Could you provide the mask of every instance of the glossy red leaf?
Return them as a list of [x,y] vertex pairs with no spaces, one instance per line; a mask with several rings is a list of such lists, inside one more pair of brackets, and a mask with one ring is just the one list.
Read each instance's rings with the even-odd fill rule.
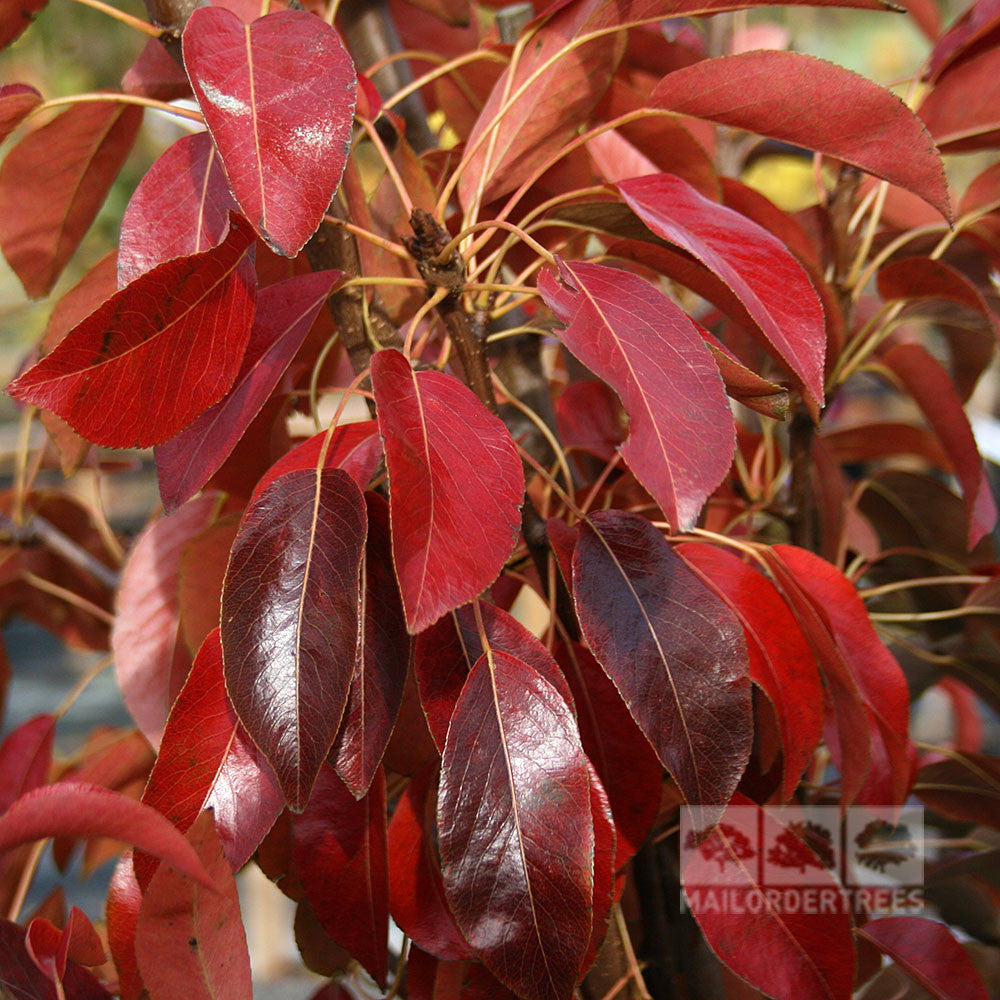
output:
[[518,539],[524,480],[520,459],[507,428],[457,378],[441,372],[414,372],[403,354],[392,349],[378,352],[372,359],[371,376],[389,476],[393,558],[410,633],[420,632],[450,610],[470,601],[496,579]]
[[62,986],[62,991],[58,994],[52,979],[37,967],[26,948],[26,930],[8,919],[0,919],[0,978],[5,994],[13,1000],[68,1000],[111,1000],[111,994],[89,971],[73,963],[68,964]]
[[608,799],[617,835],[615,849],[615,867],[620,870],[635,853],[647,836],[659,810],[663,770],[657,756],[632,717],[619,692],[590,651],[580,644],[556,647],[556,656],[570,686],[577,709],[582,745],[597,773]]
[[274,769],[287,802],[293,809],[302,810],[340,725],[360,649],[361,631],[360,569],[364,551],[366,515],[363,497],[353,480],[343,470],[312,470],[287,472],[262,492],[248,512],[233,547],[223,591],[221,632],[227,688],[241,722]]
[[106,919],[108,943],[114,963],[119,975],[119,987],[122,1000],[138,1000],[144,989],[138,969],[135,953],[135,931],[142,899],[142,895],[133,873],[131,852],[127,852],[120,860],[111,876],[106,903]]
[[940,157],[922,122],[892,93],[860,75],[820,59],[803,54],[773,50],[759,50],[700,62],[666,75],[656,87],[650,100],[655,106],[789,142],[840,159],[913,192],[950,220],[950,202]]
[[789,607],[767,578],[732,553],[705,544],[683,544],[676,550],[731,606],[741,621],[747,642],[751,678],[760,685],[774,706],[781,734],[783,756],[782,798],[787,801],[793,793],[822,735],[823,715],[823,692],[814,654]]
[[997,508],[967,416],[946,372],[927,350],[919,344],[895,344],[879,356],[881,362],[893,373],[917,404],[948,454],[961,487],[968,520],[968,544],[970,551],[994,526],[997,519]]
[[146,174],[134,192],[122,219],[118,261],[118,286],[123,287],[167,260],[202,252],[218,245],[226,235],[230,212],[239,210],[230,192],[221,161],[209,135],[201,132],[183,137],[161,154]]
[[55,732],[55,718],[45,713],[28,720],[9,733],[0,746],[0,815],[21,796],[43,785],[48,781],[52,760],[52,751]]
[[627,203],[654,233],[693,255],[731,288],[763,334],[770,349],[789,368],[818,411],[824,400],[823,378],[826,331],[823,307],[804,268],[779,239],[741,214],[707,199],[683,179],[665,173],[621,182],[617,186]]
[[70,332],[54,350],[7,387],[14,398],[54,411],[90,441],[110,447],[144,447],[162,442],[175,435],[225,394],[235,380],[246,347],[255,310],[254,272],[242,266],[252,245],[252,232],[243,220],[233,215],[227,238],[217,248],[161,264],[112,297]]
[[458,701],[443,755],[438,806],[438,829],[446,896],[460,929],[489,970],[505,985],[531,1000],[569,1000],[588,950],[592,929],[595,842],[589,770],[573,716],[562,695],[524,661],[501,651],[488,651],[476,662]]
[[[807,908],[779,907],[766,901],[757,852],[752,848],[748,859],[741,837],[758,844],[775,844],[786,830],[770,815],[740,796],[725,814],[716,829],[694,850],[688,851],[681,875],[690,908],[712,950],[737,975],[777,1000],[802,1000],[806,997],[827,1000],[849,1000],[852,994],[854,951],[848,907],[836,905],[816,911]],[[804,841],[797,846],[810,861],[810,888],[840,901],[842,889]],[[720,892],[732,903],[722,906],[717,896]]]
[[0,86],[0,141],[4,140],[27,116],[32,110],[42,103],[43,98],[40,92],[30,85],[17,83]]
[[363,576],[364,602],[362,654],[356,666],[341,727],[328,758],[357,799],[366,794],[378,768],[392,732],[402,700],[410,657],[411,640],[407,630],[400,596],[392,565],[388,504],[374,492],[365,495],[368,523]]
[[30,297],[47,295],[97,215],[134,142],[142,117],[142,108],[102,101],[74,104],[49,123],[23,137],[7,155],[0,169],[0,248]]
[[987,1000],[986,987],[970,957],[945,924],[921,917],[889,916],[867,922],[855,932],[861,937],[871,942],[883,953],[905,970],[911,978],[938,1000]]
[[677,556],[658,530],[642,517],[619,511],[601,511],[583,523],[573,559],[573,592],[584,638],[619,691],[638,724],[691,805],[703,807],[706,816],[720,813],[734,792],[749,759],[752,739],[752,720],[746,644],[739,621],[728,606]]
[[961,62],[942,76],[917,109],[918,113],[943,152],[965,152],[1000,147],[1000,113],[997,108],[1000,97],[1000,82],[997,77],[1000,66],[1000,50],[994,47]]
[[193,12],[182,35],[185,66],[211,135],[220,153],[236,200],[266,243],[283,256],[294,257],[317,228],[341,179],[349,149],[356,94],[356,77],[353,64],[336,31],[323,20],[304,11],[279,11],[245,24],[236,15],[220,7],[204,7]]
[[617,391],[630,418],[629,437],[620,449],[631,470],[654,498],[676,530],[691,528],[705,501],[727,473],[736,446],[733,421],[718,368],[690,318],[665,295],[639,276],[598,264],[560,262],[560,281],[550,272],[541,273],[538,286],[548,306],[567,327],[556,334],[578,358]]
[[210,812],[204,812],[188,832],[188,838],[211,877],[206,889],[164,864],[158,869],[144,894],[136,925],[135,950],[141,975],[152,1000],[166,1000],[182,996],[190,1000],[244,1000],[252,995],[250,961],[235,880],[222,851]]
[[797,582],[829,625],[831,632],[856,683],[861,697],[873,719],[873,763],[878,763],[883,753],[891,776],[884,789],[890,794],[877,802],[883,805],[904,802],[909,789],[911,769],[908,739],[909,719],[909,690],[900,666],[875,632],[863,603],[851,582],[830,563],[803,549],[787,545],[777,545],[771,550],[793,574]]
[[292,820],[295,864],[311,906],[328,934],[352,954],[378,983],[384,987],[388,970],[389,892],[387,865],[385,785],[384,773],[379,771],[364,798],[357,801],[329,764],[324,764],[305,812]]
[[325,442],[329,436],[324,469],[341,468],[351,476],[363,491],[367,487],[382,457],[382,445],[376,421],[369,420],[338,426],[331,435],[324,431],[313,436],[299,444],[275,463],[256,486],[250,502],[251,507],[263,491],[280,477],[292,471],[303,469],[315,469]]
[[473,957],[472,949],[462,936],[446,901],[437,848],[436,813],[436,790],[437,766],[425,769],[410,781],[395,808],[388,829],[389,883],[392,918],[418,947],[440,958],[454,960]]
[[307,336],[318,313],[335,285],[344,275],[339,271],[322,271],[293,277],[262,289],[258,296],[256,313],[243,360],[232,387],[223,399],[196,418],[193,423],[155,450],[160,492],[165,510],[169,513],[196,493],[222,465],[273,391]]
[[89,966],[101,965],[107,960],[104,948],[93,926],[83,912],[74,905],[63,928],[57,928],[47,918],[34,917],[26,927],[25,948],[37,967],[53,981],[61,981],[66,973],[68,959]]
[[[246,734],[231,705],[224,684],[221,642],[217,628],[205,641],[169,717],[158,756],[141,800],[171,820],[182,833],[189,830],[203,809],[212,809],[222,850],[234,871],[242,867],[259,845],[285,804],[270,767]],[[145,889],[156,866],[152,858],[136,852],[133,866],[139,884]]]
[[118,595],[118,609],[111,637],[118,683],[126,706],[141,732],[157,749],[171,707],[180,691],[191,665],[191,658],[180,632],[178,592],[178,575],[185,546],[214,521],[221,503],[219,495],[205,495],[194,500],[173,514],[155,521],[136,540],[123,570]]
[[[474,610],[471,606],[461,608],[421,633],[417,638],[414,653],[415,676],[428,726],[439,750],[443,751],[454,711],[469,674],[484,651]],[[481,603],[479,610],[484,630],[491,647],[522,660],[558,691],[572,709],[573,697],[560,668],[546,648],[528,629],[509,614],[494,605]]]
[[95,786],[71,782],[66,782],[37,789],[18,799],[0,818],[0,852],[28,842],[54,836],[87,837],[108,837],[130,843],[166,861],[179,871],[206,885],[211,885],[211,879],[190,845],[169,821],[153,809],[120,793]]
[[917,773],[914,791],[931,809],[945,816],[968,822],[980,823],[1000,829],[1000,758],[985,754],[952,752],[950,759],[937,761],[921,767]]

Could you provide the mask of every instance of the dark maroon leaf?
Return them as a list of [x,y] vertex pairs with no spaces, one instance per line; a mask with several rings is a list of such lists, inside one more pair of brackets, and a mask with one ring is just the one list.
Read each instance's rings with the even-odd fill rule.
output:
[[394,920],[419,948],[443,959],[460,959],[472,957],[473,952],[461,934],[446,901],[436,843],[436,791],[437,767],[433,764],[411,780],[396,806],[388,830],[389,880],[391,911]]
[[180,631],[178,591],[181,560],[187,544],[215,520],[222,501],[219,495],[205,495],[194,500],[173,514],[155,521],[136,540],[123,570],[118,595],[118,610],[111,638],[118,682],[126,706],[139,729],[154,747],[158,747],[169,712],[182,687],[191,665],[191,658]]
[[[204,808],[212,809],[222,850],[234,871],[243,866],[269,830],[283,807],[283,798],[268,764],[249,738],[231,706],[224,684],[221,642],[218,627],[206,639],[170,715],[157,758],[141,800],[168,818],[183,832],[187,832]],[[134,870],[139,884],[145,889],[156,866],[150,856],[137,852],[134,858]]]
[[609,918],[616,898],[616,870],[624,865],[618,854],[616,829],[607,793],[594,767],[589,765],[591,811],[594,829],[594,875],[591,938],[580,972],[585,973],[593,963],[606,936]]
[[647,836],[659,810],[663,769],[657,756],[632,717],[620,694],[590,651],[580,644],[557,647],[556,655],[570,686],[577,709],[580,733],[585,752],[596,770],[608,799],[617,835],[615,851],[617,869],[622,868],[635,853]]
[[364,798],[357,800],[328,763],[321,767],[312,796],[304,812],[293,820],[294,853],[296,868],[303,882],[309,902],[329,936],[349,950],[379,984],[385,986],[388,968],[389,891],[387,865],[385,787],[384,773],[379,771]]
[[952,211],[940,157],[929,134],[911,110],[892,93],[856,73],[809,55],[773,50],[759,50],[703,61],[668,74],[655,89],[650,100],[656,106],[764,135],[827,154],[916,193],[949,220]]
[[980,823],[1000,828],[1000,758],[985,754],[953,752],[949,759],[937,761],[921,767],[917,774],[914,791],[929,807],[945,816],[968,822]]
[[718,369],[690,318],[662,293],[639,276],[598,264],[560,262],[560,279],[543,271],[538,284],[546,303],[567,327],[557,335],[580,360],[608,383],[620,397],[630,418],[629,435],[620,451],[633,472],[657,502],[677,531],[691,527],[704,503],[728,471],[735,445],[733,422]]
[[243,361],[232,387],[224,398],[202,414],[178,435],[155,449],[160,491],[165,511],[169,513],[196,493],[221,466],[265,403],[306,338],[314,321],[335,283],[344,276],[341,271],[323,271],[293,277],[262,289],[257,299],[257,309]]
[[248,25],[222,7],[204,7],[193,12],[182,35],[185,66],[210,131],[220,153],[236,199],[262,238],[277,252],[292,258],[318,227],[341,178],[349,149],[356,94],[355,69],[335,30],[314,14],[289,10],[269,14]]
[[53,981],[35,965],[25,946],[25,929],[10,920],[0,919],[0,984],[13,1000],[60,1000],[64,997],[68,1000],[111,1000],[111,995],[89,971],[71,962],[67,965],[61,993],[57,993]]
[[[463,607],[417,636],[414,654],[415,673],[421,701],[430,730],[439,749],[443,751],[455,707],[469,674],[484,651],[473,608]],[[502,651],[525,662],[558,691],[572,709],[573,697],[562,672],[550,653],[530,631],[508,613],[493,605],[480,603],[480,617],[491,648]]]
[[616,185],[628,204],[655,234],[687,251],[724,281],[745,307],[776,356],[790,369],[818,410],[824,399],[823,375],[826,329],[822,305],[805,270],[784,244],[766,230],[734,210],[710,201],[684,180],[666,173],[625,181]]
[[101,101],[73,105],[52,121],[22,138],[6,157],[0,170],[0,247],[30,297],[37,298],[48,294],[93,222],[133,144],[142,118],[142,108]]
[[188,1000],[244,1000],[251,995],[250,961],[235,880],[229,864],[223,856],[211,812],[202,813],[186,835],[212,878],[206,889],[164,864],[157,870],[144,894],[136,925],[135,952],[142,978],[153,998],[184,997]]
[[166,262],[122,289],[70,332],[53,351],[7,387],[13,397],[54,411],[90,441],[110,447],[144,447],[162,442],[175,435],[225,394],[235,379],[246,347],[255,310],[253,271],[243,266],[252,245],[252,231],[238,216],[232,216],[229,235],[218,248]]
[[945,924],[919,917],[890,916],[868,921],[855,932],[873,944],[908,973],[911,978],[938,1000],[987,1000],[986,987],[970,957]]
[[227,688],[241,722],[274,769],[290,807],[303,810],[318,773],[339,728],[360,649],[361,631],[360,570],[366,531],[365,503],[355,482],[342,470],[312,470],[287,472],[262,492],[248,512],[233,547],[223,591],[221,632]]
[[27,84],[13,83],[0,87],[0,141],[4,140],[27,116],[36,107],[43,102],[42,95],[33,87]]
[[[122,220],[118,261],[118,284],[120,289],[166,260],[202,252],[218,245],[227,233],[230,212],[239,210],[232,196],[217,152],[208,133],[201,132],[181,138],[160,155],[134,192]],[[151,42],[161,49],[159,42]]]
[[390,506],[393,557],[409,631],[418,633],[453,608],[469,602],[496,579],[517,541],[524,484],[520,460],[507,428],[458,379],[441,372],[413,372],[403,353],[386,349],[372,357],[371,374],[390,482]]
[[747,654],[742,628],[732,610],[699,579],[648,521],[633,514],[613,510],[596,513],[583,523],[573,559],[573,592],[584,638],[621,694],[639,726],[691,805],[703,807],[705,816],[718,815],[731,798],[749,759],[753,732]]
[[445,891],[457,924],[489,970],[504,984],[532,1000],[570,1000],[591,940],[595,841],[589,769],[571,711],[558,691],[522,660],[503,652],[487,650],[472,670],[457,704],[443,755],[438,808],[438,825]]
[[330,754],[330,761],[357,799],[365,795],[378,768],[392,732],[402,699],[410,656],[411,640],[407,630],[392,564],[388,505],[378,494],[369,493],[365,496],[368,524],[364,566],[362,571],[364,602],[362,654],[356,666],[341,727]]

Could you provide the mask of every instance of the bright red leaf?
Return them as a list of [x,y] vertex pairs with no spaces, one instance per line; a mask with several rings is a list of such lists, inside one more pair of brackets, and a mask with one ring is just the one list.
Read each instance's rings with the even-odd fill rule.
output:
[[7,387],[13,397],[56,412],[88,440],[110,447],[146,447],[170,439],[225,394],[235,380],[248,341],[255,308],[254,274],[245,264],[254,236],[245,221],[233,215],[227,239],[215,249],[162,263],[113,296],[69,333],[52,352]]
[[94,220],[134,143],[142,118],[142,108],[102,101],[74,104],[49,123],[23,137],[7,155],[0,169],[0,248],[30,297],[38,298],[48,294]]
[[366,512],[362,495],[353,480],[342,470],[312,470],[287,472],[262,492],[248,512],[233,547],[223,591],[221,632],[227,688],[241,722],[274,769],[288,803],[296,810],[303,809],[340,725],[360,649],[361,631],[360,569],[364,551]]
[[209,134],[202,132],[182,137],[172,145],[156,160],[134,192],[122,220],[118,261],[118,283],[121,288],[158,265],[172,258],[200,253],[219,244],[227,233],[230,212],[239,210],[230,192],[220,159]]
[[34,917],[26,927],[25,947],[37,967],[54,981],[63,980],[67,970],[67,962],[71,960],[80,964],[94,966],[102,965],[106,960],[104,947],[91,922],[81,910],[73,906],[63,928],[59,929],[46,918]]
[[164,864],[158,869],[144,894],[136,925],[135,952],[143,980],[152,1000],[166,1000],[182,996],[190,1000],[244,1000],[252,994],[250,961],[235,880],[229,865],[223,855],[210,811],[205,811],[188,832],[188,838],[211,877],[206,889]]
[[224,7],[206,7],[193,11],[183,36],[184,63],[210,132],[220,153],[236,200],[261,236],[277,252],[293,258],[318,227],[341,178],[348,154],[356,95],[356,77],[353,64],[336,31],[317,16],[303,11],[281,11],[261,17],[248,26]]
[[166,861],[179,871],[206,885],[211,885],[211,880],[191,846],[167,819],[151,808],[122,794],[94,786],[71,782],[66,782],[37,789],[18,799],[0,818],[0,851],[46,837],[65,836],[80,838],[108,837],[132,844]]
[[13,83],[0,87],[0,141],[4,140],[27,116],[36,107],[43,102],[42,95],[33,87],[27,84]]
[[171,512],[197,492],[221,466],[273,391],[298,350],[304,342],[314,321],[335,283],[344,276],[341,271],[322,271],[293,277],[262,289],[257,299],[257,309],[243,361],[232,387],[224,398],[202,414],[176,436],[157,446],[155,452],[161,497],[166,511]]
[[546,303],[567,327],[557,334],[578,359],[607,382],[621,398],[630,419],[628,438],[620,450],[632,471],[653,496],[677,531],[691,527],[704,503],[728,471],[735,446],[733,422],[717,366],[690,318],[665,295],[636,275],[598,264],[560,262],[560,279],[543,271],[538,284]]
[[589,770],[572,713],[562,696],[524,661],[501,651],[486,651],[473,668],[456,706],[443,756],[438,806],[438,829],[446,896],[460,929],[489,970],[504,984],[531,1000],[569,1000],[590,944],[594,890],[594,828],[591,810]]
[[703,807],[706,815],[717,815],[732,796],[750,757],[752,722],[746,646],[739,621],[728,606],[710,590],[645,519],[620,511],[601,511],[584,521],[573,559],[573,591],[582,631],[592,651],[620,692],[637,723],[691,805]]
[[517,541],[524,482],[520,459],[506,426],[488,411],[465,385],[446,373],[412,371],[406,357],[396,350],[379,351],[372,359],[371,374],[389,476],[393,558],[410,633],[420,632],[448,611],[472,600],[496,579]]
[[668,74],[655,88],[650,101],[659,107],[789,142],[845,161],[917,194],[949,220],[952,212],[940,156],[922,123],[902,101],[870,80],[834,64],[805,54],[770,50],[759,50],[703,61]]
[[907,972],[913,980],[926,990],[937,1000],[988,1000],[986,988],[976,968],[966,951],[945,925],[934,920],[904,916],[890,916],[868,921],[855,932],[870,942]]
[[135,953],[135,931],[142,899],[142,894],[133,873],[131,852],[127,852],[119,861],[111,877],[106,904],[106,916],[108,943],[119,977],[121,1000],[138,1000],[144,989],[138,969]]
[[[212,809],[222,850],[234,871],[243,866],[258,846],[283,808],[283,799],[271,769],[238,720],[225,690],[221,644],[218,628],[208,636],[198,654],[188,678],[170,714],[158,756],[141,800],[171,820],[181,832],[186,832],[205,808]],[[133,869],[141,886],[146,887],[156,866],[151,858],[136,852]]]
[[329,764],[324,764],[305,812],[292,820],[295,864],[311,906],[328,934],[351,953],[380,985],[385,986],[388,968],[389,894],[387,864],[385,787],[384,773],[379,771],[364,798],[357,801]]
[[178,575],[185,546],[215,520],[221,503],[219,495],[205,495],[194,500],[173,514],[153,522],[136,540],[123,570],[118,596],[118,610],[111,638],[118,683],[127,708],[141,732],[157,749],[171,707],[180,691],[191,665],[191,659],[180,632],[178,593]]
[[816,412],[824,401],[823,377],[826,330],[822,305],[804,268],[778,238],[736,211],[711,201],[682,179],[665,173],[621,182],[617,187],[628,204],[654,233],[693,255],[732,290],[763,334],[771,350],[789,368],[812,401]]
[[365,495],[368,523],[364,566],[362,572],[364,600],[362,655],[357,662],[341,727],[328,758],[357,799],[366,794],[378,768],[392,732],[402,699],[410,657],[411,640],[406,628],[399,591],[392,565],[388,505],[378,494],[369,493]]

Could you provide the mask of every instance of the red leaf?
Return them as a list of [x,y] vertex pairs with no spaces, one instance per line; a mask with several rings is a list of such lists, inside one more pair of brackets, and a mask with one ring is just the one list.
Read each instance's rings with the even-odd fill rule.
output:
[[[777,907],[763,901],[764,887],[757,872],[760,859],[754,847],[744,847],[744,840],[752,844],[775,844],[785,829],[772,816],[741,797],[725,813],[720,824],[695,850],[689,850],[680,875],[691,910],[713,952],[735,973],[776,1000],[802,1000],[806,997],[827,1000],[850,1000],[854,966],[854,951],[847,908],[838,905],[815,912]],[[796,846],[811,859],[810,888],[840,902],[842,890],[805,841]],[[712,894],[725,893],[724,900],[712,904]]]
[[687,530],[694,522],[705,501],[727,473],[735,446],[734,426],[719,371],[690,318],[668,298],[639,276],[597,264],[560,262],[560,282],[550,271],[541,273],[538,284],[546,303],[567,327],[557,335],[580,361],[602,378],[620,395],[630,419],[629,436],[620,451],[632,470],[660,506],[676,530]]
[[668,74],[656,87],[650,101],[659,107],[789,142],[843,160],[916,194],[950,220],[950,202],[940,157],[920,120],[893,94],[862,76],[828,62],[800,53],[762,50],[703,61]]
[[619,690],[636,721],[690,804],[705,807],[705,815],[716,815],[731,798],[749,759],[753,735],[746,647],[739,622],[730,610],[673,551],[658,530],[640,516],[612,510],[595,513],[583,524],[573,559],[573,591],[583,634],[599,662]]
[[165,44],[157,38],[150,38],[133,63],[125,73],[121,82],[122,90],[126,93],[168,102],[191,96],[191,87],[184,70],[168,52]]
[[719,548],[702,544],[682,544],[675,551],[704,576],[707,582],[730,604],[741,621],[747,641],[751,678],[759,684],[774,706],[781,733],[784,762],[781,795],[786,801],[791,797],[822,735],[823,715],[823,692],[814,654],[796,620],[781,596],[767,578],[734,555]]
[[[171,820],[182,833],[187,832],[204,808],[212,810],[222,850],[234,871],[243,866],[261,842],[283,808],[283,799],[270,768],[239,723],[225,690],[221,642],[217,628],[205,640],[187,680],[171,712],[155,764],[141,800]],[[156,865],[147,855],[136,853],[133,866],[140,886],[147,887]]]
[[71,963],[67,966],[61,992],[57,994],[53,981],[35,965],[26,947],[26,930],[9,920],[0,919],[0,977],[5,995],[15,1000],[60,1000],[64,997],[68,1000],[111,1000],[111,995],[89,971]]
[[227,689],[240,720],[274,769],[289,806],[298,811],[304,808],[320,769],[339,728],[360,648],[361,628],[359,577],[366,531],[365,501],[353,480],[343,470],[287,472],[262,492],[248,512],[233,547],[223,591],[221,631]]
[[783,243],[766,230],[734,210],[711,202],[680,177],[661,174],[618,183],[617,187],[629,205],[655,234],[689,252],[722,280],[740,300],[778,358],[790,369],[818,411],[824,400],[823,374],[826,331],[822,305],[806,272]]
[[947,70],[950,65],[961,60],[975,43],[982,40],[995,29],[1000,26],[1000,4],[995,0],[977,0],[961,14],[935,45],[928,62],[927,77],[932,80],[936,79]]
[[392,732],[402,699],[410,657],[410,638],[407,632],[398,588],[392,566],[388,505],[379,495],[371,493],[365,495],[368,526],[363,574],[364,586],[364,605],[362,654],[356,665],[341,727],[329,756],[338,774],[357,799],[365,795],[378,768]]
[[165,865],[158,869],[144,894],[136,925],[135,950],[143,980],[153,1000],[168,1000],[182,996],[190,1000],[244,1000],[252,994],[250,962],[235,881],[229,864],[223,856],[210,811],[204,812],[190,829],[188,839],[210,875],[206,890]]
[[438,828],[446,895],[460,929],[489,970],[504,984],[531,1000],[570,1000],[591,939],[594,890],[594,831],[590,800],[590,776],[573,715],[562,696],[524,661],[501,651],[487,651],[473,667],[455,710],[443,756],[438,807]]
[[197,492],[222,465],[275,388],[308,334],[317,315],[333,287],[344,275],[339,271],[322,271],[293,277],[262,289],[257,299],[257,309],[243,361],[232,387],[224,398],[203,413],[177,436],[158,446],[155,451],[161,497],[166,511],[171,512]]
[[132,844],[166,861],[185,874],[207,886],[211,886],[211,879],[192,848],[169,821],[153,809],[122,794],[94,786],[67,782],[40,788],[21,797],[0,818],[0,851],[39,839],[54,836],[87,837],[108,837]]
[[965,950],[945,925],[933,920],[916,917],[892,916],[868,921],[856,931],[859,936],[869,941],[907,972],[912,979],[938,1000],[987,1000],[986,988],[977,970]]
[[1000,101],[1000,82],[998,76],[1000,53],[996,48],[991,48],[951,68],[937,83],[917,109],[919,115],[943,152],[965,152],[1000,147],[1000,113],[997,106]]
[[[454,711],[469,674],[484,651],[474,611],[471,607],[462,607],[418,636],[414,653],[415,674],[422,704],[430,731],[439,749],[443,751]],[[508,613],[493,605],[480,603],[480,615],[486,635],[491,647],[523,661],[558,691],[572,709],[573,698],[566,680],[551,654],[531,632]]]
[[134,142],[142,117],[142,108],[102,101],[73,105],[48,124],[24,136],[7,155],[0,170],[0,247],[29,296],[35,298],[47,295],[97,215]]
[[178,571],[177,587],[181,627],[188,650],[197,652],[206,638],[219,624],[221,613],[221,595],[230,552],[240,525],[240,513],[233,511],[224,514],[188,542],[183,550]]
[[62,981],[66,974],[68,958],[83,965],[100,966],[107,960],[104,948],[93,926],[83,912],[74,906],[63,929],[57,929],[48,919],[36,917],[30,921],[26,929],[25,944],[26,951],[39,969],[53,981]]
[[232,216],[229,234],[221,245],[203,253],[166,262],[120,291],[71,331],[53,351],[7,387],[12,397],[55,411],[88,440],[110,447],[147,447],[174,436],[227,392],[236,376],[246,348],[255,309],[253,273],[243,265],[252,244],[252,231],[239,217]]
[[326,431],[317,434],[298,445],[273,465],[256,486],[248,506],[253,507],[262,492],[281,476],[293,471],[303,469],[315,469],[325,441],[329,437],[324,469],[341,468],[351,476],[362,490],[366,488],[382,456],[382,444],[375,420],[370,420],[338,426],[330,436]]
[[883,747],[891,777],[885,790],[891,797],[879,799],[878,804],[885,805],[904,802],[910,786],[911,769],[908,739],[909,715],[909,693],[905,678],[899,664],[877,636],[863,603],[852,583],[832,565],[806,550],[787,545],[776,545],[772,550],[795,577],[798,584],[810,597],[816,608],[829,624],[833,636],[856,683],[861,697],[872,716],[880,741],[875,742],[873,733],[873,752]]
[[35,16],[47,6],[47,0],[3,0],[0,10],[0,49],[4,48],[17,38],[32,22]]
[[609,918],[616,898],[615,872],[624,865],[617,852],[617,838],[608,795],[594,767],[588,760],[590,780],[590,798],[594,835],[594,873],[591,933],[588,949],[581,967],[581,974],[591,967],[606,936]]
[[309,902],[327,933],[352,954],[381,986],[385,985],[388,967],[389,894],[387,866],[385,783],[383,772],[379,771],[366,796],[358,801],[329,764],[323,764],[308,806],[303,813],[293,819],[294,858]]
[[142,899],[142,895],[133,873],[131,852],[121,858],[111,877],[106,904],[106,916],[109,947],[119,976],[119,985],[122,1000],[138,1000],[144,989],[135,956],[135,931]]
[[1000,758],[983,754],[953,752],[950,759],[934,762],[919,769],[914,791],[931,808],[942,815],[964,821],[984,824],[1000,829]]
[[388,828],[389,884],[391,911],[394,920],[419,948],[443,959],[460,959],[472,957],[473,952],[461,934],[446,901],[437,849],[436,810],[436,766],[431,766],[412,779],[397,804]]
[[35,108],[42,103],[42,95],[33,87],[27,84],[13,83],[0,87],[0,141],[4,140],[28,115]]
[[194,500],[172,515],[157,520],[138,537],[123,570],[118,597],[118,609],[111,638],[118,682],[127,708],[143,735],[157,748],[171,707],[180,691],[192,663],[180,632],[178,594],[178,576],[185,545],[214,521],[221,502],[219,495],[205,495]]
[[919,407],[950,457],[958,480],[961,486],[968,519],[968,544],[970,551],[994,526],[997,519],[997,509],[969,421],[944,369],[923,347],[917,344],[897,344],[880,355],[880,360],[900,381]]
[[266,243],[283,256],[294,257],[319,225],[342,176],[349,150],[356,94],[356,77],[353,65],[335,30],[313,14],[289,10],[266,15],[248,25],[220,6],[197,9],[188,20],[183,37],[184,62],[196,96],[223,161],[236,200]]
[[588,452],[608,462],[614,457],[617,448],[626,438],[626,429],[624,416],[619,399],[605,383],[597,381],[574,382],[567,386],[556,401],[556,417],[560,440],[565,448],[577,448]]
[[507,428],[457,378],[440,372],[413,372],[406,358],[399,351],[383,350],[372,357],[371,374],[390,482],[390,507],[393,555],[409,632],[418,633],[453,608],[469,602],[496,579],[517,541],[524,481],[520,460]]
[[[167,260],[203,252],[218,245],[226,235],[229,223],[229,212],[239,210],[232,196],[218,155],[209,135],[203,132],[185,136],[173,144],[155,161],[134,192],[122,220],[118,261],[118,286],[123,287]],[[153,41],[154,45],[163,51],[159,42]]]
[[52,762],[52,751],[55,729],[55,717],[46,714],[37,716],[23,723],[6,737],[0,747],[0,813],[4,812],[11,804],[23,795],[47,783]]
[[608,799],[617,835],[615,850],[615,867],[620,870],[635,853],[647,836],[659,810],[663,769],[656,755],[629,712],[619,693],[591,652],[582,645],[557,646],[556,655],[570,686],[577,709],[582,744],[602,783]]

